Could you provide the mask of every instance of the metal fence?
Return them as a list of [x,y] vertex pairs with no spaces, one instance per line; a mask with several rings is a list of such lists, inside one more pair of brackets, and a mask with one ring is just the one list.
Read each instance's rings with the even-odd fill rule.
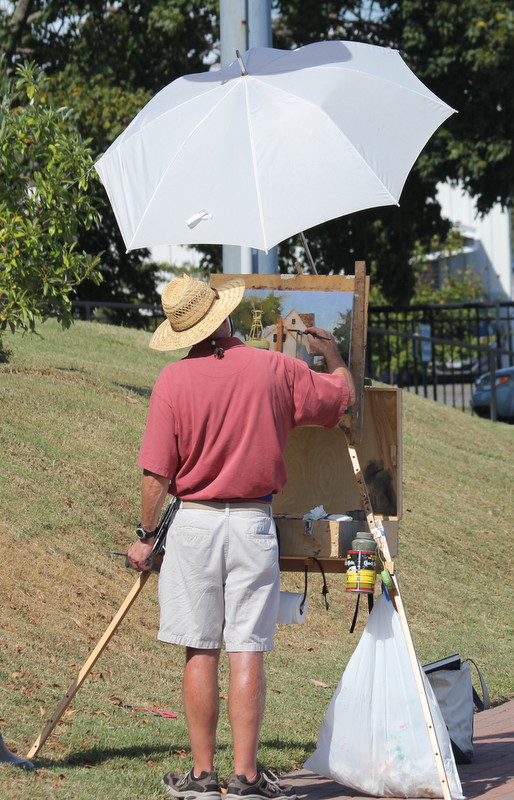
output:
[[[477,303],[413,306],[400,313],[392,307],[370,306],[368,312],[367,376],[408,390],[443,403],[464,409],[469,408],[469,402],[477,377],[500,368],[514,365],[514,303],[506,301],[493,303]],[[492,388],[491,408],[494,419],[494,388]]]
[[131,320],[137,316],[138,327],[152,329],[154,328],[156,319],[162,320],[163,316],[162,306],[157,304],[138,304],[107,301],[76,300],[72,302],[72,306],[75,317],[88,321],[96,321],[117,324],[119,321],[119,314],[109,314],[110,310],[116,312],[122,311],[129,312]]

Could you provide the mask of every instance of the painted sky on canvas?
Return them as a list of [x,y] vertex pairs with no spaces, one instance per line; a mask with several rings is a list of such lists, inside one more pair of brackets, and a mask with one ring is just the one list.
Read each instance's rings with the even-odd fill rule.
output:
[[308,313],[315,313],[315,325],[331,332],[340,322],[339,312],[344,315],[353,308],[353,292],[329,292],[259,289],[248,289],[245,293],[245,298],[250,296],[264,299],[272,293],[282,299],[282,314],[284,318],[294,308],[299,314]]

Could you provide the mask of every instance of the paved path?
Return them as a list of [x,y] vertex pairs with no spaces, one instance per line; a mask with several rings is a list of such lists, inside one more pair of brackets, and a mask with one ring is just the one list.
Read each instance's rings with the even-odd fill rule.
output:
[[[472,764],[457,766],[464,795],[469,800],[514,800],[514,700],[474,715],[474,760]],[[376,800],[332,781],[303,770],[282,777],[295,786],[298,797],[310,800],[337,800],[341,798],[353,798],[357,800]]]

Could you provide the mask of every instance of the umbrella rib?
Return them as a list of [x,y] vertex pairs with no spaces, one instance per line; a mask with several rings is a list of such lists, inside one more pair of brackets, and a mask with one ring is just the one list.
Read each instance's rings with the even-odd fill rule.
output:
[[[234,81],[234,85],[229,90],[197,123],[193,129],[189,132],[175,152],[172,158],[163,173],[146,205],[146,210],[150,206],[166,176],[169,171],[185,146],[201,125],[211,116],[221,103],[225,101],[227,96],[237,88],[237,81]],[[143,214],[139,222],[132,235],[130,244],[128,248],[129,251],[132,243],[136,238],[140,228],[145,218],[145,214]],[[137,136],[143,132],[139,130]]]
[[[402,91],[417,95],[433,102],[443,108],[447,108],[450,113],[457,113],[454,109],[442,100],[420,81],[413,72],[411,77],[416,78],[419,82],[423,91],[419,88],[408,85],[398,79],[392,78],[382,74],[379,76],[368,70],[357,67],[353,67],[349,71],[344,63],[335,63],[329,64],[314,65],[306,68],[306,70],[312,71],[332,69],[342,71],[348,71],[372,78],[379,77],[382,82],[402,89]],[[409,69],[400,55],[399,51],[394,50],[405,66]]]
[[[338,136],[344,139],[356,154],[367,170],[373,175],[396,205],[399,206],[399,202],[394,196],[372,168],[348,136],[344,132],[331,118],[329,114],[319,105],[309,100],[304,99],[305,103],[310,105],[313,109],[328,120],[335,130]],[[289,94],[284,90],[278,89],[286,94]]]
[[[311,100],[304,98],[304,102],[308,104],[332,123],[338,134],[346,141],[356,154],[366,168],[376,179],[384,189],[395,205],[399,206],[399,201],[391,192],[372,168],[349,137],[345,134],[343,130],[334,123],[329,114],[319,105]],[[381,79],[392,85],[400,86],[405,91],[431,100],[436,103],[442,108],[448,108],[448,117],[454,110],[432,93],[433,97],[429,97],[425,94],[416,88],[397,83],[388,77],[385,77]],[[316,71],[322,68],[327,70],[327,65],[313,66],[306,69]],[[371,75],[368,71],[361,69],[352,70],[366,76]],[[289,94],[287,90],[274,86],[277,91]],[[329,66],[335,70],[340,69],[340,65],[334,64]],[[248,75],[255,79],[267,76]]]
[[[103,155],[107,154],[111,148],[115,144],[120,140],[124,141],[131,136],[139,136],[143,134],[145,129],[157,124],[170,113],[176,113],[178,109],[184,108],[197,101],[199,96],[195,95],[184,99],[179,103],[171,106],[167,109],[148,121],[143,128],[139,128],[135,133],[131,133],[131,126],[137,120],[139,116],[158,95],[169,87],[165,87],[161,91],[157,93],[135,117],[129,125],[111,145]],[[204,97],[220,90],[220,82],[213,82],[212,86],[201,95]],[[241,77],[236,75],[229,79],[231,83],[236,85],[231,87],[231,91],[236,87]],[[178,82],[185,78],[178,78]]]
[[[259,222],[262,234],[263,241],[266,245],[266,233],[263,218],[263,209],[261,188],[258,176],[256,161],[256,153],[255,142],[250,117],[248,113],[249,106],[248,87],[248,75],[245,84],[245,91],[247,115],[247,119],[252,156],[253,172],[255,181],[259,218]],[[265,246],[265,251],[268,252],[268,247]]]

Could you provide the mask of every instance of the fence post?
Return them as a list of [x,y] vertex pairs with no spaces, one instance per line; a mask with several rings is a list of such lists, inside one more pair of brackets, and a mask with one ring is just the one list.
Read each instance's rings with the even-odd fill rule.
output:
[[491,393],[491,404],[490,411],[491,421],[496,422],[497,420],[496,391],[495,368],[496,368],[495,359],[495,349],[489,343],[488,354],[488,358],[490,375]]

